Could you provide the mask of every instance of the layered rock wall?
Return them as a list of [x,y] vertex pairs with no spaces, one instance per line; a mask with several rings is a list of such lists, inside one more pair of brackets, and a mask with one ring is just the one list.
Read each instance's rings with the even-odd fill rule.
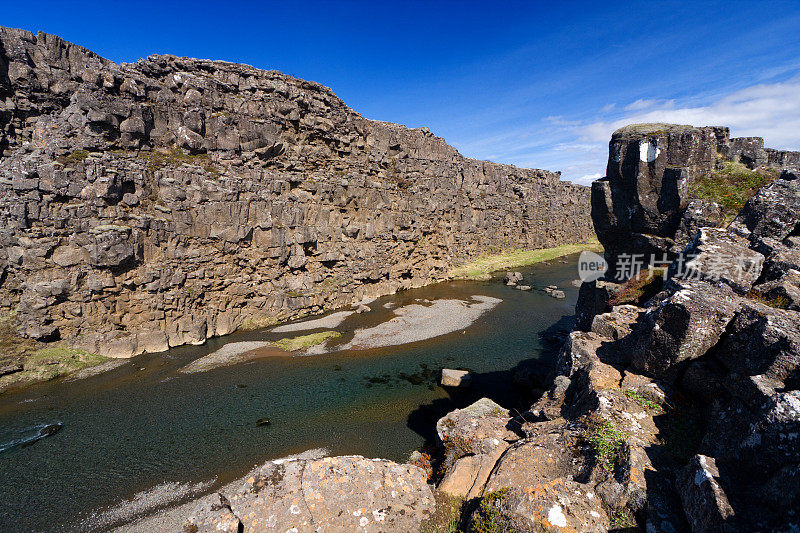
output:
[[800,152],[782,151],[766,148],[762,137],[730,138],[728,127],[698,127],[668,124],[638,124],[624,127],[613,133],[609,146],[609,156],[606,177],[592,183],[592,216],[597,234],[612,265],[616,264],[619,253],[646,254],[681,251],[698,226],[721,224],[722,218],[710,202],[690,201],[689,187],[697,178],[709,174],[723,161],[741,162],[751,168],[768,166],[777,167],[797,167],[800,163]]
[[0,307],[15,314],[23,334],[43,340],[68,339],[92,351],[113,356],[126,356],[188,343],[201,343],[208,337],[342,305],[445,278],[451,266],[504,247],[535,248],[584,241],[595,236],[587,213],[589,189],[561,181],[559,174],[468,159],[427,130],[368,120],[351,110],[325,86],[244,65],[156,55],[132,64],[118,65],[52,35],[0,27]]

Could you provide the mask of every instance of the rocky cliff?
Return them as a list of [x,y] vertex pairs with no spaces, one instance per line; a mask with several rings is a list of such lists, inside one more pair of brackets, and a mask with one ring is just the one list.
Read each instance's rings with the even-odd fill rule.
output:
[[720,225],[723,221],[722,211],[707,201],[693,198],[691,187],[697,181],[710,175],[727,161],[742,163],[751,169],[780,168],[800,165],[800,152],[782,151],[764,148],[764,140],[758,137],[730,138],[728,127],[697,127],[669,124],[639,124],[624,127],[613,133],[609,146],[609,156],[606,177],[592,183],[592,217],[597,234],[613,268],[619,254],[673,254],[681,251],[700,225]]
[[24,335],[43,340],[68,339],[92,352],[119,357],[160,350],[299,315],[347,305],[365,298],[446,278],[450,266],[503,247],[537,248],[589,240],[594,235],[587,215],[589,189],[560,181],[559,174],[467,159],[425,128],[413,129],[362,118],[322,85],[239,64],[155,55],[132,64],[117,65],[53,35],[0,28],[0,307],[14,314]]

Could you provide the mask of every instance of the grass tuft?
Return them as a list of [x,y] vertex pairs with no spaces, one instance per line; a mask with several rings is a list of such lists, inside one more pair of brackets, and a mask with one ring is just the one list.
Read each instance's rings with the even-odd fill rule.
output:
[[503,488],[498,491],[488,493],[482,497],[473,518],[471,531],[475,533],[500,533],[506,530],[500,522],[500,508],[504,500],[507,496],[510,490],[509,488]]
[[636,276],[623,283],[620,291],[618,292],[609,300],[608,305],[612,307],[619,305],[626,304],[640,305],[654,296],[663,288],[664,269],[655,268],[651,269],[643,270]]
[[654,411],[661,411],[661,406],[655,402],[644,397],[638,392],[632,388],[628,388],[625,392],[626,396],[638,404],[646,409]]
[[433,514],[423,521],[420,528],[420,533],[460,533],[459,527],[461,519],[461,514],[464,501],[462,498],[441,492],[437,492],[436,497],[436,506]]
[[57,161],[62,164],[68,166],[72,164],[76,164],[85,161],[89,155],[89,151],[81,149],[80,150],[76,150],[64,156],[59,157]]
[[627,438],[627,434],[623,431],[617,429],[610,420],[603,423],[597,423],[590,425],[586,434],[585,439],[591,446],[596,462],[605,470],[609,472],[614,470],[618,459],[621,448]]

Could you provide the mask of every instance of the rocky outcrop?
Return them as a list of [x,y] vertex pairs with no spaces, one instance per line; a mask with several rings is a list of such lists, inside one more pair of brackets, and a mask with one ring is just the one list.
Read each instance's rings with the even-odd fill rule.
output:
[[[800,314],[797,310],[798,271],[792,255],[798,249],[797,180],[780,178],[754,195],[727,229],[697,224],[685,248],[692,256],[687,269],[678,268],[681,257],[668,266],[661,290],[632,304],[615,304],[636,285],[599,282],[583,285],[578,303],[578,329],[569,334],[556,364],[551,386],[525,414],[494,420],[492,428],[516,428],[521,437],[507,440],[488,477],[469,477],[469,492],[457,492],[452,481],[462,462],[479,454],[472,453],[445,467],[448,492],[467,496],[462,524],[476,531],[605,531],[636,527],[649,531],[786,531],[796,529],[800,472]],[[707,160],[697,143],[719,140],[713,129],[669,130],[654,135],[667,156],[657,151],[651,165],[639,167],[630,185],[619,180],[631,169],[623,163],[610,205],[637,205],[625,226],[604,228],[606,242],[617,242],[619,252],[634,253],[638,240],[625,249],[623,240],[631,235],[630,222],[659,233],[686,214],[673,218],[654,198],[660,157],[701,167]],[[487,435],[485,421],[459,425],[460,442]],[[614,134],[612,155],[634,149],[627,136],[639,134],[635,127]],[[678,224],[687,236],[693,225]]]
[[219,493],[210,498],[204,498],[186,520],[183,531],[201,533],[223,531],[233,532],[244,531],[255,533],[271,531],[356,531],[371,532],[394,531],[418,531],[422,521],[433,512],[434,500],[423,470],[414,466],[397,464],[390,461],[351,456],[311,459],[291,458],[269,462],[253,472],[240,489],[232,494]]
[[594,234],[585,214],[589,189],[561,181],[559,174],[467,159],[429,131],[363,119],[322,85],[239,64],[155,55],[132,64],[117,65],[53,35],[1,28],[0,43],[0,308],[14,311],[24,334],[41,340],[68,339],[93,352],[119,357],[204,341],[207,337],[346,305],[363,299],[446,278],[450,268],[494,247],[535,248],[587,240]]
[[697,127],[668,124],[639,124],[624,127],[613,133],[609,146],[609,156],[606,176],[592,183],[592,217],[598,237],[605,248],[613,276],[619,253],[663,256],[681,252],[698,228],[722,225],[723,218],[720,206],[707,200],[694,200],[690,198],[689,186],[700,177],[711,173],[722,160],[742,162],[752,168],[764,166],[784,167],[800,165],[800,152],[781,152],[764,148],[762,138],[730,138],[727,127]]

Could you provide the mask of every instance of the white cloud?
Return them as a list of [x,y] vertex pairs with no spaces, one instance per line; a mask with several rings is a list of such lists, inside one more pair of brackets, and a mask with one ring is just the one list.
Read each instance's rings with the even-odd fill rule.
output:
[[764,137],[766,146],[777,149],[800,150],[800,75],[784,82],[757,85],[722,96],[706,105],[677,107],[673,100],[663,100],[654,107],[621,114],[614,120],[586,123],[569,129],[573,139],[566,139],[551,148],[553,154],[568,151],[575,156],[576,162],[564,167],[562,174],[564,179],[582,183],[586,183],[599,176],[596,172],[605,168],[608,142],[612,133],[617,129],[628,124],[660,122],[686,124],[697,126],[730,126],[731,137],[752,136]]
[[520,166],[562,171],[563,179],[585,184],[602,176],[605,171],[608,153],[608,143],[614,130],[628,124],[654,122],[689,124],[697,126],[730,126],[732,137],[749,136],[764,136],[766,146],[779,149],[800,150],[800,75],[786,81],[756,85],[715,98],[702,105],[689,105],[666,99],[653,99],[628,105],[641,109],[626,109],[610,103],[590,121],[574,119],[570,116],[554,115],[543,118],[538,124],[508,130],[458,146],[464,153]]
[[563,116],[559,115],[560,116],[549,116],[544,118],[544,120],[549,122],[555,125],[564,126],[571,126],[580,124],[580,121],[573,120],[571,121],[565,120]]
[[611,103],[607,104],[601,108],[601,113],[607,113],[611,111],[616,107],[616,103]]
[[575,183],[585,185],[590,185],[592,181],[603,177],[603,173],[596,173],[594,174],[588,174],[572,180]]
[[721,98],[705,106],[689,107],[674,107],[672,101],[665,102],[656,108],[623,116],[613,121],[592,123],[577,127],[576,132],[580,140],[590,142],[607,142],[612,132],[618,128],[631,123],[661,122],[687,124],[698,126],[719,125],[731,127],[731,136],[759,136],[765,138],[765,144],[770,147],[785,149],[800,149],[800,76],[784,82],[758,85],[737,91]]
[[626,106],[625,105],[625,110],[641,110],[653,107],[659,102],[653,99],[639,99],[634,102]]

